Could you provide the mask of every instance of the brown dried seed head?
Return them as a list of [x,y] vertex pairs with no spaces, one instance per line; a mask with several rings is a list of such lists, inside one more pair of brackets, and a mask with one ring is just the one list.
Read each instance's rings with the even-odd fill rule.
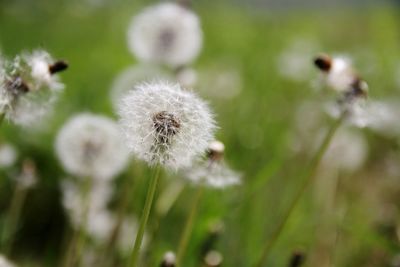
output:
[[306,257],[304,253],[305,252],[299,251],[294,251],[292,255],[290,260],[289,267],[300,267],[305,261]]
[[66,70],[68,67],[69,66],[67,62],[63,60],[60,60],[50,65],[49,66],[49,71],[51,74],[55,74],[62,71]]
[[332,66],[332,58],[329,56],[325,54],[321,54],[314,59],[314,63],[318,69],[319,68],[321,71],[325,72],[329,72]]

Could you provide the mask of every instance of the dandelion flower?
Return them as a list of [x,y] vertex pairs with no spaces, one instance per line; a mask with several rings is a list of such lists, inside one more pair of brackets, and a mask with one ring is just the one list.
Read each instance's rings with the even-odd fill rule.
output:
[[65,169],[70,173],[79,177],[86,177],[100,179],[110,179],[122,171],[128,160],[128,151],[125,146],[121,137],[117,123],[110,119],[102,116],[85,113],[77,115],[71,119],[63,126],[58,135],[56,141],[56,151],[59,158]]
[[19,125],[25,126],[29,126],[37,123],[38,119],[42,118],[49,113],[52,106],[57,99],[60,91],[64,86],[60,83],[56,74],[66,69],[68,65],[63,61],[54,61],[46,51],[38,50],[31,53],[25,53],[15,58],[12,62],[2,61],[0,68],[0,113],[6,116],[6,118]]
[[201,161],[195,164],[187,171],[187,178],[192,182],[196,184],[205,185],[214,188],[225,188],[229,186],[240,184],[241,179],[239,174],[232,170],[224,163],[223,158],[224,148],[224,144],[218,141],[214,141],[210,143],[208,150],[207,160]]
[[197,97],[194,93],[183,90],[178,84],[172,85],[164,82],[139,84],[125,96],[119,108],[120,122],[127,141],[127,145],[136,156],[152,165],[159,164],[175,169],[182,167],[189,166],[194,158],[205,152],[209,142],[213,138],[213,134],[216,127],[212,114],[207,104]]
[[162,3],[145,9],[142,13],[133,18],[128,31],[128,44],[130,49],[141,61],[165,64],[171,67],[177,67],[188,64],[198,56],[202,46],[202,33],[198,17],[190,10],[174,3]]
[[113,106],[117,111],[119,103],[124,95],[130,90],[133,89],[133,85],[149,81],[167,80],[172,82],[173,78],[166,72],[161,68],[157,66],[153,65],[138,65],[129,68],[123,71],[114,81],[112,85],[110,94]]

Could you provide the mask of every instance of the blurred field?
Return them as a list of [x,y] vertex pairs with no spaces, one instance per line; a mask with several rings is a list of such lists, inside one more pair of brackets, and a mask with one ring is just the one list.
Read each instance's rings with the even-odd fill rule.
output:
[[[342,8],[310,10],[277,10],[259,9],[218,1],[195,1],[194,8],[201,18],[205,37],[203,53],[193,67],[200,72],[213,68],[217,70],[226,66],[237,69],[241,75],[241,91],[237,96],[227,99],[217,98],[203,90],[199,93],[212,104],[220,126],[217,137],[227,144],[227,162],[244,175],[242,186],[222,191],[208,191],[203,201],[184,267],[197,267],[199,246],[206,236],[210,224],[222,220],[226,227],[218,246],[224,257],[224,266],[245,267],[253,265],[260,255],[262,246],[276,226],[299,184],[298,174],[308,161],[308,156],[295,156],[288,145],[297,108],[305,100],[319,99],[319,95],[312,87],[312,80],[317,76],[317,72],[311,74],[310,79],[297,82],[286,79],[278,73],[277,62],[279,55],[296,40],[310,40],[318,45],[317,52],[344,53],[353,57],[355,64],[369,84],[371,99],[400,98],[400,84],[395,81],[400,65],[400,12],[394,7]],[[37,162],[41,183],[29,194],[11,258],[22,266],[56,266],[63,252],[63,238],[70,228],[60,203],[59,181],[66,176],[54,155],[54,135],[67,118],[78,112],[89,111],[115,117],[109,97],[109,90],[115,76],[128,67],[135,64],[137,60],[127,51],[126,30],[132,16],[150,3],[142,1],[104,1],[105,5],[93,6],[83,1],[43,1],[0,1],[0,46],[4,54],[11,57],[22,50],[43,47],[55,56],[68,60],[71,68],[61,76],[67,88],[48,127],[41,131],[25,130],[6,124],[2,124],[1,139],[17,145],[21,157],[32,157]],[[336,206],[344,216],[331,218],[341,233],[332,253],[336,266],[395,266],[389,263],[399,251],[399,240],[396,234],[398,220],[400,172],[391,177],[384,162],[388,155],[396,154],[395,164],[400,165],[399,138],[385,138],[365,129],[369,145],[369,157],[363,168],[355,173],[340,176],[343,185]],[[286,266],[291,253],[298,248],[306,251],[310,260],[304,266],[313,266],[311,258],[316,249],[317,233],[321,222],[320,211],[316,205],[312,187],[308,189],[273,250],[265,266]],[[176,249],[178,238],[186,216],[194,189],[188,185],[167,216],[161,219],[156,243],[149,245],[150,266],[156,266],[165,251]],[[143,163],[133,162],[128,169],[116,182],[128,177],[135,179],[131,208],[138,216],[143,205],[149,171]],[[0,179],[0,211],[6,211],[14,184],[10,179]],[[381,225],[376,223],[389,206],[395,210],[394,219]],[[164,175],[159,194],[176,178]],[[155,217],[151,218],[150,227],[156,227]]]

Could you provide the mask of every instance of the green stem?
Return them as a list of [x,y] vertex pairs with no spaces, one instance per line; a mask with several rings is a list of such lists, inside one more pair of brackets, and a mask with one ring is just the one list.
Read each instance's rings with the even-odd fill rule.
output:
[[311,160],[308,167],[302,174],[301,179],[303,183],[295,195],[294,199],[290,204],[288,209],[284,215],[282,219],[273,233],[271,238],[268,240],[263,249],[261,256],[259,260],[255,265],[257,267],[262,267],[271,249],[280,236],[284,228],[301,197],[308,186],[312,182],[313,178],[318,166],[330,143],[334,135],[344,119],[348,113],[343,112],[339,118],[331,126],[314,156]]
[[19,220],[24,202],[25,202],[27,190],[22,186],[18,183],[13,194],[11,202],[9,211],[6,218],[2,233],[1,240],[3,251],[3,253],[7,255],[10,251],[14,240],[14,236]]
[[199,207],[200,201],[204,192],[204,186],[200,185],[197,191],[196,195],[194,199],[191,207],[191,211],[188,218],[187,218],[183,233],[180,240],[179,245],[177,252],[176,265],[178,267],[180,267],[183,258],[192,232],[197,213]]
[[130,259],[128,263],[128,267],[136,267],[143,238],[145,230],[147,224],[151,209],[155,194],[160,175],[160,170],[161,168],[158,164],[155,168],[154,174],[151,179],[147,194],[143,211],[141,218],[137,235],[135,241],[133,250]]
[[5,117],[5,113],[1,113],[3,114],[0,114],[0,126],[3,122]]

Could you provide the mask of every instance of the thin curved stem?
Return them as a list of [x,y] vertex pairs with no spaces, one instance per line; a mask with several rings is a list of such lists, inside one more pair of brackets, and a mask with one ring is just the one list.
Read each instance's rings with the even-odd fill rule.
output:
[[191,209],[189,216],[186,221],[183,233],[180,240],[178,250],[177,249],[176,267],[180,266],[187,248],[188,243],[190,239],[191,234],[193,230],[194,222],[196,218],[199,206],[202,196],[204,192],[204,186],[200,185],[198,189],[195,197],[192,204]]
[[259,260],[255,265],[257,267],[262,267],[267,258],[270,251],[280,236],[285,226],[307,187],[312,181],[317,168],[337,130],[348,113],[343,112],[339,118],[331,126],[314,156],[311,160],[308,167],[302,174],[301,179],[303,183],[295,195],[287,210],[282,219],[273,233],[271,238],[268,240],[263,249],[261,256]]
[[151,210],[152,205],[157,187],[160,175],[160,170],[161,168],[158,164],[155,168],[154,174],[151,179],[146,198],[144,207],[139,226],[137,235],[135,241],[133,250],[129,261],[127,267],[136,267],[143,238],[145,230]]

